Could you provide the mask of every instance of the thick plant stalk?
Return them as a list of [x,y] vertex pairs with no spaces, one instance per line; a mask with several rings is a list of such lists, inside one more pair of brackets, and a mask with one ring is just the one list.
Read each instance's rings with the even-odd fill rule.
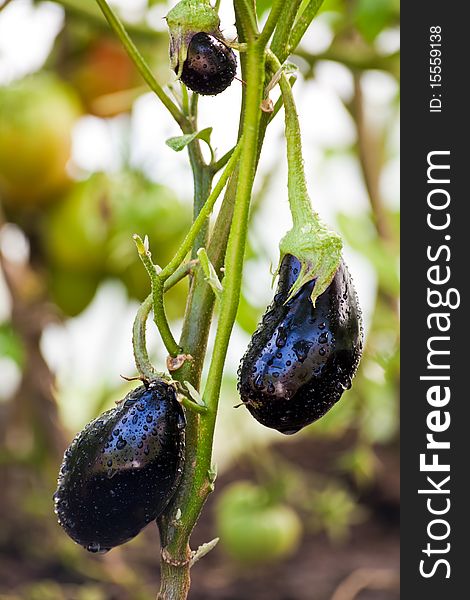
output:
[[[211,464],[213,439],[221,381],[228,344],[238,305],[250,199],[257,160],[258,139],[264,76],[264,45],[252,44],[247,53],[247,100],[243,126],[244,136],[236,192],[233,221],[228,244],[225,265],[224,289],[222,295],[218,327],[213,357],[204,398],[207,409],[206,415],[188,415],[188,428],[199,432],[198,439],[191,441],[187,439],[187,444],[195,444],[195,454],[190,456],[193,460],[187,467],[190,477],[183,476],[182,488],[170,508],[158,521],[162,540],[162,583],[158,599],[163,600],[185,599],[190,583],[190,562],[192,556],[189,545],[189,537],[207,497],[213,487],[215,474]],[[176,518],[176,509],[181,519]]]

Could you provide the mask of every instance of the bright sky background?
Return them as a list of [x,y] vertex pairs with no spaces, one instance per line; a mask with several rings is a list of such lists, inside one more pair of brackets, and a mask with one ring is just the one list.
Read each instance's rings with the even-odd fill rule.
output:
[[[134,373],[130,336],[136,305],[129,305],[123,288],[117,282],[107,282],[101,288],[92,304],[79,316],[68,321],[65,326],[51,326],[44,332],[43,347],[45,356],[57,374],[58,388],[66,422],[76,430],[92,417],[81,399],[95,393],[97,382],[114,387],[120,374]],[[345,151],[355,140],[354,125],[341,100],[351,96],[353,83],[350,73],[339,64],[325,62],[317,67],[315,81],[298,81],[294,89],[302,126],[305,164],[313,204],[325,221],[334,227],[336,211],[354,214],[366,208],[368,203],[357,162]],[[30,0],[15,0],[0,15],[0,85],[38,69],[42,66],[63,23],[63,11],[60,6],[47,2],[34,6]],[[282,135],[283,118],[282,112],[268,130],[259,171],[261,176],[275,164],[276,168],[270,187],[269,198],[255,221],[251,236],[266,247],[269,260],[248,265],[245,275],[245,284],[251,297],[268,305],[272,296],[270,264],[277,264],[279,240],[287,230],[291,221],[287,200],[287,169]],[[153,95],[147,93],[136,102],[131,118],[131,161],[145,170],[150,177],[172,187],[189,202],[192,195],[192,180],[185,152],[175,153],[164,144],[166,138],[179,134],[176,126]],[[104,120],[89,116],[78,121],[74,135],[73,162],[84,171],[117,170],[121,164],[117,146],[129,127],[127,117]],[[227,91],[216,97],[200,98],[200,128],[213,126],[213,143],[221,155],[232,146],[236,136],[241,85],[235,81]],[[391,103],[397,92],[396,82],[384,73],[370,72],[365,79],[365,97],[369,114],[379,122],[390,117]],[[375,294],[375,277],[367,261],[346,247],[345,257],[353,276],[364,314],[366,332]],[[313,23],[303,43],[309,51],[323,51],[332,40],[327,14]],[[393,158],[385,169],[381,189],[386,202],[396,207],[399,195],[398,158]],[[234,374],[249,338],[236,328],[227,360],[229,368]],[[2,234],[0,242],[6,251],[21,258],[27,250],[17,231],[11,228]],[[19,375],[12,364],[0,358],[1,395],[6,396],[17,383]],[[230,1],[221,1],[222,28],[228,38],[235,37],[234,18]],[[120,0],[112,4],[122,8],[128,20],[138,19],[145,0]],[[391,52],[399,46],[398,32],[391,31],[383,34],[378,40],[381,50]],[[157,5],[148,22],[153,26],[162,28],[167,7]],[[8,298],[0,280],[0,321],[8,317]],[[391,141],[390,156],[398,157],[398,121]],[[149,328],[149,336],[162,362],[164,357],[155,332]],[[222,412],[222,420],[238,422],[237,411]],[[254,426],[253,436],[264,434],[265,429]]]

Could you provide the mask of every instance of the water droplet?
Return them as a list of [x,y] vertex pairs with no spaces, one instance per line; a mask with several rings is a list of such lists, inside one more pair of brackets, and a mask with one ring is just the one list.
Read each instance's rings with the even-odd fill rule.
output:
[[145,410],[145,406],[144,403],[140,402],[136,404],[136,406],[137,410],[141,412]]
[[132,419],[132,423],[135,425],[136,425],[139,419],[137,414],[135,414]]
[[298,432],[301,428],[296,428],[298,429],[283,430],[285,429],[280,430],[281,432],[282,433],[286,435],[292,435]]
[[304,362],[308,355],[310,349],[313,344],[311,341],[305,340],[300,340],[294,344],[293,349],[296,355],[299,362]]
[[149,447],[147,445],[144,450],[144,454],[147,455],[149,455],[150,451]]
[[151,423],[153,420],[153,415],[149,414],[146,417],[146,419],[147,423]]
[[92,553],[102,554],[106,553],[111,549],[109,548],[102,548],[100,544],[97,542],[93,542],[86,546],[87,550]]
[[319,352],[320,355],[323,356],[326,354],[326,349],[324,347],[320,347]]
[[120,434],[120,430],[117,428],[113,431],[113,435],[116,437]]
[[126,440],[125,440],[121,437],[120,436],[116,444],[116,448],[119,450],[122,450],[127,444]]
[[259,374],[254,381],[254,386],[256,389],[260,391],[264,389],[265,385],[264,387],[263,377],[262,374]]
[[267,388],[267,390],[269,394],[273,394],[275,390],[275,388],[272,382],[269,382]]
[[328,334],[329,333],[325,332],[319,335],[318,341],[320,344],[324,344],[328,342]]
[[318,326],[318,328],[321,330],[325,329],[326,325],[323,321],[322,324],[321,322]]
[[287,367],[291,366],[292,362],[289,360],[286,361],[286,366],[289,366]]
[[107,462],[107,466],[110,467],[112,467],[113,462],[112,459],[109,459]]
[[279,349],[285,346],[287,339],[287,332],[284,327],[279,327],[277,332],[276,345]]
[[127,417],[124,417],[122,420],[122,424],[125,424],[127,421],[128,420]]

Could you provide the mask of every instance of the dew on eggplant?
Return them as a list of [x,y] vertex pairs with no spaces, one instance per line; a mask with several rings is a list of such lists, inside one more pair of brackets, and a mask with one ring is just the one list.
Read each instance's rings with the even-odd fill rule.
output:
[[[362,353],[362,334],[361,315],[352,281],[346,266],[342,261],[329,287],[317,298],[315,308],[310,299],[316,280],[306,283],[295,296],[288,300],[290,290],[300,271],[298,260],[291,255],[286,255],[281,265],[278,288],[275,298],[254,335],[240,365],[238,387],[242,401],[254,417],[261,423],[288,435],[292,434],[321,417],[339,400],[345,389],[349,389]],[[277,342],[280,338],[281,347]]]

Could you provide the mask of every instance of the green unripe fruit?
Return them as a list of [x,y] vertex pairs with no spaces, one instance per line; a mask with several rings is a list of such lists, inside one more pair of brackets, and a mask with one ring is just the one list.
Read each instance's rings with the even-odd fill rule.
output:
[[271,502],[265,490],[246,481],[241,481],[233,484],[224,490],[217,503],[216,512],[217,526],[221,544],[232,558],[242,564],[252,566],[277,562],[293,554],[299,546],[302,532],[302,527],[299,517],[289,506],[276,502]]

